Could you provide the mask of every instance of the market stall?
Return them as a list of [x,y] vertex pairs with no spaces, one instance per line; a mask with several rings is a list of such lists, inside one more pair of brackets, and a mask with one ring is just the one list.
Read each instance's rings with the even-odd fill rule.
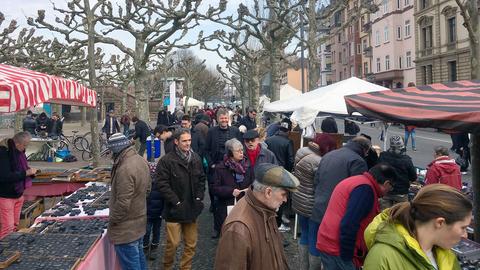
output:
[[[472,139],[472,174],[473,194],[477,194],[480,190],[480,134],[480,80],[472,80],[441,83],[437,83],[429,85],[369,93],[358,94],[344,97],[349,113],[358,112],[366,116],[389,122],[393,122],[420,127],[429,127],[446,130],[451,130],[471,133]],[[477,263],[480,258],[480,245],[471,241],[463,240],[454,250],[463,261],[461,266],[470,267],[465,269],[479,269]],[[480,240],[480,197],[471,195],[474,205],[474,223],[470,231],[475,232],[476,240]]]

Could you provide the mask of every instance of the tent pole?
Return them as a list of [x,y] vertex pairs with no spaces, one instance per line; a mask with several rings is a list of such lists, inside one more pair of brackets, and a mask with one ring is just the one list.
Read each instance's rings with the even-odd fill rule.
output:
[[[297,239],[298,223],[298,214],[295,214],[294,228],[293,233],[293,239],[295,240]],[[302,129],[301,137],[300,142],[300,148],[304,147],[303,146],[304,138],[304,134],[306,131],[306,129]]]
[[[471,134],[472,146],[470,149],[471,153],[471,161],[472,183],[472,193],[476,195],[480,193],[480,134]],[[473,211],[474,221],[475,219],[474,226],[474,237],[476,242],[480,241],[480,196],[473,196],[473,204],[474,206]]]
[[388,150],[387,149],[387,145],[388,133],[388,123],[386,122],[385,121],[383,127],[384,133],[383,150],[384,151]]

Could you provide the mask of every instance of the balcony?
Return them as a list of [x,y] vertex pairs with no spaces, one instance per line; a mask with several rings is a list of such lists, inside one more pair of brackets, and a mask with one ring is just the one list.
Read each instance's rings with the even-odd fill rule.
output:
[[427,48],[422,50],[421,49],[418,53],[419,58],[420,57],[424,57],[431,56],[433,53],[433,48]]
[[364,47],[363,54],[366,57],[372,57],[373,55],[373,50],[372,46],[370,46],[365,48]]

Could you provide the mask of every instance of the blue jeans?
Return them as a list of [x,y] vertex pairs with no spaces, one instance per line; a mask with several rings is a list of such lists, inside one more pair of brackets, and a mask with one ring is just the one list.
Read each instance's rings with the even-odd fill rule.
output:
[[142,238],[137,240],[130,243],[115,245],[114,247],[121,266],[122,270],[146,270],[146,264],[145,257],[143,251]]
[[415,129],[413,129],[413,130],[409,132],[408,130],[405,130],[405,148],[409,147],[408,146],[408,142],[410,136],[411,137],[412,145],[413,150],[415,147],[416,149],[415,136]]
[[148,246],[150,242],[150,236],[152,233],[152,239],[151,243],[155,245],[158,245],[160,241],[160,231],[162,220],[161,218],[153,218],[151,219],[147,219],[146,232],[143,239],[143,246]]
[[301,232],[301,236],[300,239],[299,244],[308,246],[309,252],[312,256],[317,256],[317,258],[320,254],[320,253],[316,247],[317,238],[317,234],[319,226],[320,225],[309,218],[298,214]]
[[323,269],[328,270],[357,270],[357,269],[351,260],[350,261],[346,261],[342,259],[342,258],[338,256],[334,256],[321,252],[320,253],[320,257],[323,265]]

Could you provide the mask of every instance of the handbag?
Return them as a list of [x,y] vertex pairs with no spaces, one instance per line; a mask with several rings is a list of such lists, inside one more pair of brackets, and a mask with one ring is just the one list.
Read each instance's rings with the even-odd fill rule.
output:
[[227,205],[227,216],[228,216],[236,204],[237,203],[237,199],[238,198],[234,197],[234,204],[232,205]]

